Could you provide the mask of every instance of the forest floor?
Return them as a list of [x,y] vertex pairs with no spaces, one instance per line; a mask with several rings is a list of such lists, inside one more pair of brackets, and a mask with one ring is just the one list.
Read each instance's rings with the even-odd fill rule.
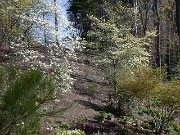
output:
[[[149,132],[149,130],[143,130],[139,127],[134,126],[131,122],[125,124],[123,117],[115,116],[116,115],[111,116],[111,110],[107,109],[108,103],[108,94],[109,90],[107,82],[104,78],[103,72],[95,70],[95,68],[86,64],[76,63],[76,65],[79,65],[80,72],[78,71],[74,77],[76,79],[73,90],[64,94],[60,100],[58,104],[58,108],[66,108],[65,110],[51,117],[47,117],[45,121],[49,121],[49,127],[46,127],[46,134],[54,134],[53,129],[64,128],[76,129],[80,129],[84,131],[88,135],[94,135],[92,134],[101,135],[131,135],[135,134],[142,135],[153,135],[153,132]],[[53,127],[52,131],[50,127]]]
[[[100,112],[106,112],[107,115],[111,110],[107,110],[108,89],[107,91],[106,87],[103,88],[103,85],[101,90],[96,91],[94,97],[92,97],[88,95],[86,90],[76,90],[66,93],[58,104],[62,107],[65,107],[70,106],[69,108],[62,113],[58,114],[54,117],[53,118],[53,122],[51,126],[57,128],[59,127],[64,128],[76,129],[80,129],[86,133],[86,135],[94,135],[92,134],[101,135],[135,135],[135,133],[139,135],[153,135],[153,133],[148,131],[149,130],[143,130],[140,128],[135,126],[134,127],[132,123],[128,123],[128,127],[126,127],[124,121],[121,117],[117,116],[114,116],[110,118],[106,117],[102,121],[100,117],[101,117]],[[54,134],[54,132],[49,132],[49,134]]]

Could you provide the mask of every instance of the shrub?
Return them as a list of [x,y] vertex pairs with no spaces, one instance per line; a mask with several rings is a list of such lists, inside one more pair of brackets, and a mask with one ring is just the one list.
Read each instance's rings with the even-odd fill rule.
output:
[[131,113],[133,106],[137,106],[138,101],[136,100],[140,99],[140,100],[144,99],[145,96],[147,100],[150,96],[150,91],[156,87],[156,86],[159,82],[159,78],[161,77],[158,71],[154,69],[150,68],[138,68],[140,69],[129,70],[125,70],[121,69],[117,74],[117,89],[113,91],[111,97],[114,102],[115,103],[116,103],[115,107],[116,107],[118,111],[122,114],[127,114]]
[[0,134],[7,135],[14,133],[19,134],[19,135],[24,134],[28,135],[37,134],[39,131],[40,121],[41,115],[42,117],[41,105],[46,102],[54,99],[54,85],[53,81],[50,76],[46,76],[41,72],[39,70],[35,70],[19,71],[14,68],[10,68],[5,74],[5,71],[1,70],[0,73],[0,128]]
[[95,118],[100,122],[102,122],[106,119],[107,120],[112,120],[113,117],[114,119],[114,115],[111,113],[107,113],[104,111],[99,111],[99,112],[96,116]]
[[97,89],[98,86],[96,85],[98,84],[92,83],[88,86],[87,90],[87,94],[90,98],[94,98],[95,97],[95,93]]
[[62,121],[63,122],[59,123],[60,125],[58,126],[62,129],[65,129],[66,130],[70,129],[70,125],[69,124]]
[[180,80],[176,79],[172,79],[172,80],[164,82],[159,83],[159,84],[152,92],[153,98],[152,98],[154,102],[153,105],[160,110],[161,114],[159,118],[160,119],[160,123],[158,131],[159,134],[161,134],[165,128],[169,126],[171,122],[172,121],[177,117],[180,115],[180,86]]
[[[169,126],[170,122],[180,115],[180,84],[180,80],[179,80],[175,78],[171,78],[171,80],[166,80],[167,76],[165,70],[163,69],[143,68],[139,68],[141,69],[136,69],[132,71],[124,70],[120,71],[117,80],[119,87],[119,88],[115,93],[115,98],[118,102],[118,106],[121,106],[128,103],[129,105],[133,106],[134,103],[137,103],[140,105],[146,106],[148,108],[143,113],[147,115],[149,115],[154,119],[148,120],[150,125],[152,123],[151,127],[152,129],[156,129],[157,133],[160,134]],[[132,110],[127,110],[130,111]]]
[[171,125],[172,125],[174,130],[179,134],[180,134],[180,124],[176,123],[178,122],[173,121],[172,123],[171,121]]
[[150,91],[156,87],[159,83],[161,80],[159,79],[164,79],[161,76],[160,71],[158,69],[146,68],[141,68],[137,69],[132,70],[134,71],[127,70],[123,70],[119,72],[118,79],[118,84],[121,90],[129,95],[129,96],[138,98],[143,99],[144,99],[145,96],[146,98],[150,96]]
[[97,114],[96,118],[99,122],[103,122],[105,120],[106,112],[102,111],[101,111]]

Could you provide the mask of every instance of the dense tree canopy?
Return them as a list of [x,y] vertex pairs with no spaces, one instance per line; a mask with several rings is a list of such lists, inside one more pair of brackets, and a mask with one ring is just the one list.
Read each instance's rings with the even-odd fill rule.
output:
[[[116,15],[113,9],[118,5],[123,5],[124,9],[123,8],[124,12],[118,14],[122,17],[118,24],[116,21],[117,26],[119,25],[125,24],[128,29],[130,33],[137,37],[144,37],[148,31],[152,32],[152,31],[156,30],[156,37],[152,41],[152,47],[150,52],[151,54],[151,64],[161,67],[165,65],[169,68],[166,70],[170,73],[174,73],[174,71],[178,65],[179,57],[179,43],[178,38],[176,33],[179,33],[179,1],[173,1],[149,0],[141,1],[143,0],[127,1],[105,1],[107,2],[99,1],[84,1],[83,3],[84,9],[79,2],[75,0],[70,7],[69,11],[71,11],[72,21],[74,22],[75,26],[78,30],[80,36],[88,41],[93,41],[96,39],[88,36],[88,34],[94,26],[92,20],[88,17],[91,15],[101,19],[108,23],[109,16],[116,18],[117,14]],[[111,3],[112,9],[103,6],[108,4],[106,3]],[[109,9],[113,10],[110,16],[107,12]],[[86,44],[86,48],[93,49],[92,45],[87,46]],[[76,12],[73,11],[73,7],[76,7]],[[101,41],[101,45],[106,44]],[[92,2],[87,5],[85,4],[88,2]],[[89,8],[91,4],[93,8]],[[79,5],[82,8],[78,8]],[[103,47],[104,50],[107,47]],[[122,4],[117,4],[120,2]]]

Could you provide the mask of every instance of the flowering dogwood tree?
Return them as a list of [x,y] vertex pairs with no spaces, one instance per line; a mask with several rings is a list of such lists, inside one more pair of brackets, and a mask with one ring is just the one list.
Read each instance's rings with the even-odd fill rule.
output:
[[[57,86],[56,89],[66,91],[70,89],[73,82],[73,80],[69,74],[74,70],[72,65],[69,62],[69,58],[75,58],[74,51],[78,44],[77,39],[75,35],[71,36],[74,32],[73,27],[71,27],[67,19],[61,10],[57,6],[57,17],[59,22],[59,26],[63,29],[57,33],[54,24],[54,6],[52,2],[48,0],[26,0],[22,1],[18,0],[14,0],[10,2],[3,0],[1,3],[1,10],[2,14],[1,18],[2,22],[1,29],[2,27],[2,36],[0,36],[1,42],[1,47],[3,46],[10,49],[12,51],[5,56],[9,59],[8,64],[12,65],[17,65],[22,68],[31,68],[35,69],[38,68],[42,69],[44,73],[49,73],[53,75]],[[58,37],[60,42],[56,45],[55,38]],[[58,36],[62,34],[64,36]]]

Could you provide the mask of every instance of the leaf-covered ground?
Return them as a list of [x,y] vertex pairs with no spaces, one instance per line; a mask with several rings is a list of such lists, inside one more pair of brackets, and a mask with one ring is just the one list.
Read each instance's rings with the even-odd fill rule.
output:
[[71,91],[64,94],[57,105],[57,108],[66,108],[65,111],[50,116],[45,119],[46,123],[45,124],[46,126],[42,129],[48,134],[54,134],[58,128],[79,129],[83,130],[88,135],[92,135],[96,133],[108,135],[121,135],[136,134],[141,135],[145,134],[150,135],[154,134],[153,132],[140,126],[136,126],[133,120],[130,119],[126,120],[124,116],[117,116],[111,112],[113,111],[108,108],[108,93],[109,89],[106,81],[103,76],[104,73],[96,70],[94,67],[80,63],[76,63],[79,67],[79,72],[73,75],[76,80],[74,86],[74,90]]

